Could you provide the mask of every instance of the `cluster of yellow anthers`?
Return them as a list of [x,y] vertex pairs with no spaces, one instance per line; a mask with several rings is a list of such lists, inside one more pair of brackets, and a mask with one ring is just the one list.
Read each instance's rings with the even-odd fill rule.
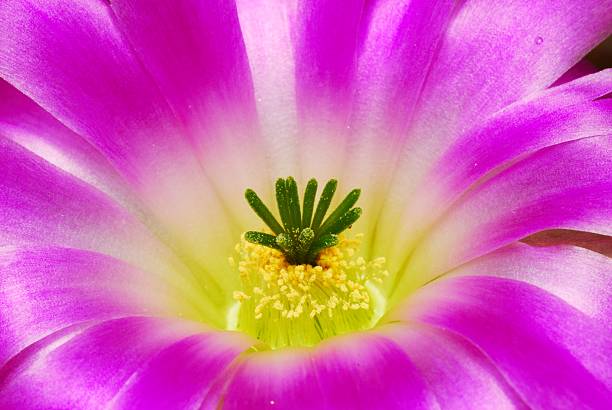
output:
[[[338,245],[323,250],[319,256],[316,266],[306,265],[289,265],[280,251],[247,242],[243,237],[240,243],[235,246],[239,257],[238,268],[243,290],[233,292],[234,300],[249,304],[253,309],[255,320],[276,311],[282,318],[295,319],[306,313],[312,318],[325,312],[331,318],[336,310],[370,310],[370,296],[366,287],[368,281],[380,282],[389,274],[385,269],[385,258],[379,257],[367,263],[362,256],[356,256],[356,252],[364,235],[356,235],[354,239],[341,237]],[[230,266],[236,266],[235,258],[229,257]]]

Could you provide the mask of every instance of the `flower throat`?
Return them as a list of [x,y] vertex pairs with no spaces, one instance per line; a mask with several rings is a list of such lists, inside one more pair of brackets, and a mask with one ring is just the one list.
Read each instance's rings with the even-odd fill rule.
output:
[[354,206],[362,191],[353,189],[325,219],[337,187],[337,180],[326,182],[315,210],[317,181],[311,178],[305,189],[301,206],[295,178],[277,179],[275,190],[280,223],[253,190],[247,188],[245,195],[247,202],[271,232],[249,231],[243,234],[240,243],[236,246],[237,258],[231,257],[230,264],[237,268],[243,289],[234,291],[234,298],[239,304],[237,328],[256,337],[273,349],[285,346],[311,346],[328,337],[371,327],[376,315],[372,292],[376,290],[374,283],[381,282],[387,274],[384,257],[368,262],[356,254],[363,234],[350,238],[343,234],[362,214],[362,209]]

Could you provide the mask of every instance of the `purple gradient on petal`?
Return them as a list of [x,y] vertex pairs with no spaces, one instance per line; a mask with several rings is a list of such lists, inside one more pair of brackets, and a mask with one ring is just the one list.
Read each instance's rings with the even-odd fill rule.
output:
[[1,34],[2,40],[0,51],[0,75],[73,130],[86,138],[101,151],[126,178],[135,184],[141,184],[153,176],[152,166],[155,158],[166,157],[168,153],[180,153],[185,163],[194,158],[183,140],[174,115],[146,72],[114,25],[108,5],[98,1],[92,2],[53,0],[41,3],[24,0],[7,0],[0,10]]
[[[231,0],[177,0],[169,2],[164,0],[111,1],[111,7],[118,28],[133,47],[135,55],[158,88],[182,127],[178,128],[172,138],[182,137],[189,144],[184,155],[194,155],[212,187],[205,195],[212,198],[220,195],[221,202],[232,203],[243,194],[246,186],[261,192],[269,189],[267,168],[261,165],[267,160],[257,116],[252,78],[240,27],[235,2]],[[243,225],[250,225],[252,220],[233,209],[229,213]],[[194,180],[200,183],[204,178],[196,176]],[[182,155],[172,162],[182,161]],[[176,201],[183,200],[184,192]],[[211,207],[201,203],[202,208]],[[187,170],[180,174],[193,173]],[[201,230],[210,230],[208,225]]]
[[[13,408],[18,405],[22,408],[88,408],[111,402],[117,395],[129,390],[139,380],[146,380],[148,371],[157,372],[155,365],[167,354],[174,352],[179,359],[190,343],[180,341],[208,331],[201,324],[172,319],[132,317],[103,322],[80,331],[71,333],[55,341],[51,340],[30,354],[29,358],[12,367],[2,378],[0,388],[0,408]],[[202,385],[202,380],[191,378],[190,382],[195,389]],[[209,377],[214,377],[215,369],[210,369]]]
[[432,167],[434,172],[429,182],[435,184],[443,184],[445,190],[452,194],[448,200],[452,200],[472,183],[496,167],[512,159],[548,146],[575,139],[605,134],[612,128],[612,104],[610,100],[592,101],[612,91],[612,70],[607,70],[543,93],[534,98],[507,108],[473,130],[460,136]]
[[[233,114],[243,122],[254,121],[255,111],[253,91],[248,64],[239,26],[234,2],[225,0],[206,1],[184,0],[169,2],[161,0],[143,0],[129,1],[120,0],[111,2],[111,7],[116,14],[121,31],[126,34],[146,68],[150,72],[175,111],[188,126],[206,129],[206,123],[215,121],[217,116]],[[209,138],[213,135],[200,135]]]
[[[124,35],[117,29],[110,6],[102,1],[84,2],[77,0],[52,0],[40,3],[27,0],[7,0],[0,9],[0,76],[28,96],[65,125],[82,136],[103,154],[134,190],[147,209],[147,220],[155,225],[156,231],[184,249],[190,245],[199,249],[231,245],[228,238],[223,245],[222,234],[207,222],[212,217],[224,224],[227,216],[204,173],[184,127],[139,60]],[[212,269],[197,251],[190,250],[193,257],[206,269]]]
[[552,295],[534,286],[514,280],[480,276],[441,278],[425,287],[412,297],[409,302],[390,317],[426,323],[456,332],[465,337],[486,354],[530,406],[542,408],[606,408],[612,398],[610,386],[609,370],[612,366],[610,353],[612,345],[609,335],[602,331],[601,325]]
[[0,355],[0,366],[14,354],[31,343],[57,330],[75,323],[93,320],[100,320],[129,315],[149,314],[168,315],[176,314],[177,307],[183,305],[186,313],[190,312],[184,305],[189,298],[178,289],[168,284],[167,279],[148,273],[108,256],[76,249],[31,247],[23,249],[3,248],[0,252]]
[[351,85],[352,95],[351,110],[347,134],[346,159],[339,173],[346,182],[364,187],[363,207],[368,199],[368,192],[376,191],[383,181],[389,180],[394,172],[394,164],[400,152],[399,146],[411,135],[407,130],[413,119],[412,115],[418,104],[420,93],[436,56],[445,31],[452,18],[455,7],[454,1],[425,2],[421,1],[399,2],[393,0],[383,0],[368,3],[367,8],[367,24],[363,23],[361,44]]
[[[612,106],[608,100],[596,100],[612,90],[612,70],[605,70],[560,86],[542,91],[507,107],[485,120],[473,124],[469,130],[456,136],[454,141],[438,151],[435,160],[428,161],[428,157],[421,157],[409,167],[418,163],[423,176],[404,167],[397,170],[394,179],[394,190],[390,192],[378,229],[380,235],[398,236],[391,258],[401,258],[406,249],[414,244],[408,243],[417,236],[413,233],[425,230],[437,219],[473,184],[480,178],[487,177],[523,157],[545,147],[586,137],[608,134],[612,124]],[[406,202],[411,197],[419,199]],[[403,216],[397,221],[398,212]]]
[[419,140],[434,139],[440,147],[456,133],[472,123],[531,93],[547,87],[574,65],[610,33],[612,0],[588,0],[577,4],[572,0],[532,2],[528,3],[505,0],[486,5],[477,1],[465,1],[447,32],[445,42],[429,77],[423,96],[423,102],[414,131],[419,135]]
[[567,142],[541,150],[488,180],[469,192],[450,210],[416,251],[413,262],[416,266],[421,261],[432,261],[427,269],[433,274],[441,273],[460,264],[541,230],[559,228],[583,230],[612,236],[612,228],[609,222],[612,214],[612,136],[602,136]]
[[[297,42],[296,53],[296,88],[298,103],[298,112],[307,112],[319,109],[318,104],[326,102],[326,107],[331,107],[330,103],[338,103],[349,98],[349,84],[353,73],[355,60],[359,43],[359,27],[363,17],[364,1],[360,0],[346,3],[342,3],[332,0],[324,0],[316,2],[305,0],[298,3],[298,15],[300,20],[296,29]],[[339,110],[346,115],[346,110]]]
[[[375,331],[330,339],[311,349],[247,350],[254,341],[237,333],[215,332],[199,323],[159,316],[199,318],[199,301],[182,292],[185,280],[190,289],[206,289],[218,297],[232,281],[222,256],[245,219],[240,208],[225,210],[225,204],[242,195],[244,179],[264,184],[268,174],[259,148],[258,119],[258,106],[234,1],[162,1],[4,0],[0,12],[0,76],[28,98],[18,116],[40,104],[35,123],[46,128],[37,141],[51,141],[87,171],[61,168],[36,155],[27,129],[7,128],[0,113],[0,135],[0,263],[0,399],[0,408],[93,408],[104,404],[125,408],[164,408],[173,407],[373,409],[459,407],[481,400],[491,407],[604,407],[612,401],[612,345],[606,320],[611,306],[607,261],[564,249],[506,248],[460,267],[447,277],[429,284],[388,317],[406,322]],[[299,142],[303,171],[370,176],[369,185],[395,183],[398,207],[417,220],[405,202],[417,198],[422,181],[440,191],[424,225],[449,210],[411,256],[412,273],[434,276],[542,229],[563,227],[612,234],[612,148],[610,99],[593,102],[610,83],[610,71],[556,87],[538,95],[610,31],[612,0],[519,2],[357,0],[352,2],[299,0],[297,14],[281,12],[273,21],[287,26],[274,32],[290,32],[290,64],[295,70],[287,105],[297,105]],[[142,217],[156,233],[103,192],[115,193],[106,161],[130,184],[144,205]],[[154,235],[164,238],[191,268],[187,277],[184,266]],[[387,222],[410,232],[393,211]],[[402,166],[395,181],[388,180],[398,157]],[[403,241],[396,241],[403,257],[408,255]],[[361,169],[345,168],[344,157]],[[292,147],[278,155],[294,158]]]
[[219,334],[198,334],[179,341],[165,348],[155,356],[127,382],[113,400],[112,404],[115,408],[136,409],[197,408],[217,378],[225,376],[224,370],[241,352],[249,347],[248,339],[242,339],[239,335]]
[[368,15],[367,24],[363,23],[361,46],[357,62],[354,82],[355,96],[355,107],[352,114],[352,126],[363,127],[371,127],[367,120],[371,121],[373,115],[379,115],[377,111],[383,111],[380,120],[383,126],[390,128],[390,132],[375,136],[381,138],[406,136],[405,129],[412,118],[412,111],[418,103],[421,90],[437,54],[442,39],[455,10],[454,1],[441,1],[431,2],[421,1],[399,2],[392,0],[376,0],[368,3],[364,14]]
[[435,395],[441,409],[463,409],[484,408],[507,409],[524,409],[528,408],[486,355],[466,339],[457,334],[434,327],[411,322],[404,324],[393,324],[383,326],[380,331],[401,346],[423,375],[429,388]]
[[574,80],[587,75],[592,74],[598,71],[597,67],[596,67],[591,63],[587,60],[583,59],[566,72],[550,86],[552,87],[558,86],[563,84]]
[[[174,258],[169,251],[138,219],[97,189],[67,173],[56,168],[39,157],[10,141],[0,137],[0,210],[0,245],[39,244],[54,244],[96,251],[114,256],[139,266],[149,268],[153,271],[168,271],[170,262]],[[138,243],[139,247],[134,247],[133,243]]]
[[226,409],[262,408],[279,409],[355,409],[432,408],[437,404],[424,383],[420,374],[402,350],[390,340],[372,335],[355,335],[332,339],[312,350],[282,350],[246,356],[238,366],[224,396],[223,404]]
[[[612,0],[588,0],[576,4],[574,0],[526,2],[503,0],[494,2],[472,1],[461,2],[457,14],[446,31],[442,46],[428,76],[407,138],[400,154],[395,176],[391,182],[397,196],[384,212],[393,215],[388,222],[381,221],[384,236],[394,235],[393,228],[395,213],[412,205],[412,198],[420,195],[420,190],[427,182],[424,178],[431,164],[435,162],[457,135],[466,132],[476,124],[507,106],[547,87],[579,61],[610,33],[612,21]],[[538,36],[544,40],[539,45],[534,41]]]
[[27,97],[6,82],[0,79],[0,134],[44,158],[55,165],[89,183],[115,198],[123,204],[128,204],[133,201],[127,188],[109,162],[92,146],[81,137],[67,128]]
[[514,243],[477,259],[452,271],[452,275],[479,275],[499,277],[522,281],[538,287],[554,295],[591,318],[601,321],[602,325],[609,327],[609,319],[612,314],[612,259],[586,250],[571,246],[557,246],[537,248],[520,243]]

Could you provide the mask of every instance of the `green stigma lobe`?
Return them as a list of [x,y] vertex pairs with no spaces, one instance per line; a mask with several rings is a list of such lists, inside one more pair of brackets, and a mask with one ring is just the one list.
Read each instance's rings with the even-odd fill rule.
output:
[[305,190],[304,197],[303,208],[302,223],[302,227],[310,227],[312,221],[312,217],[314,208],[316,194],[317,188],[317,182],[315,179],[311,179],[308,183]]
[[[338,233],[345,229],[353,223],[348,225],[344,228],[337,232],[333,232],[329,229],[338,225],[339,220],[344,217],[351,208],[357,201],[360,195],[361,191],[358,189],[353,189],[347,196],[336,209],[327,219],[320,228],[321,234],[330,232],[334,233]],[[357,217],[358,218],[360,214],[360,211]],[[357,209],[361,208],[354,208]]]
[[245,239],[250,242],[260,244],[271,248],[278,249],[278,246],[276,242],[276,236],[256,231],[249,231],[245,233]]
[[277,204],[281,220],[283,224],[286,231],[290,231],[292,226],[291,219],[291,214],[289,210],[285,180],[279,179],[276,183],[276,196]]
[[245,197],[247,201],[251,207],[255,212],[266,224],[275,234],[283,233],[283,228],[278,222],[269,210],[254,191],[248,188],[245,193]]
[[337,187],[337,180],[333,179],[328,181],[324,188],[312,222],[311,228],[316,231],[319,227],[330,205]]
[[288,262],[292,264],[309,264],[314,265],[319,254],[323,249],[334,246],[338,243],[338,234],[347,229],[360,217],[362,212],[361,208],[353,208],[361,193],[359,189],[352,190],[329,216],[324,220],[333,198],[337,187],[337,180],[333,179],[327,182],[323,190],[315,211],[316,194],[318,183],[314,178],[309,181],[304,192],[303,203],[301,208],[297,183],[293,177],[277,179],[275,187],[277,205],[282,225],[277,220],[253,190],[247,189],[244,197],[255,212],[272,231],[274,235],[266,233],[250,231],[245,234],[245,239],[249,242],[279,250],[284,254]]
[[301,227],[301,215],[300,204],[297,185],[296,181],[292,177],[286,178],[286,188],[288,204],[290,214],[291,224],[291,230],[299,230]]

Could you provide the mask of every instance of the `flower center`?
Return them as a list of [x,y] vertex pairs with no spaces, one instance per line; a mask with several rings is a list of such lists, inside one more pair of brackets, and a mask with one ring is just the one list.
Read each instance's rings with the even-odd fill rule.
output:
[[385,258],[377,258],[369,262],[357,254],[362,235],[357,235],[352,239],[341,233],[352,225],[361,215],[361,208],[353,208],[361,190],[352,190],[335,210],[324,220],[338,182],[332,179],[325,185],[315,212],[314,207],[317,185],[315,180],[309,181],[304,194],[303,206],[300,210],[297,183],[290,177],[276,182],[276,197],[282,224],[278,222],[269,210],[252,190],[247,190],[245,196],[251,206],[273,233],[249,231],[244,234],[236,247],[237,259],[230,256],[230,262],[239,272],[242,288],[233,293],[238,305],[236,328],[256,337],[273,349],[286,346],[311,346],[328,337],[371,327],[378,318],[382,303],[376,301],[376,282],[381,282],[388,273],[384,268]]

